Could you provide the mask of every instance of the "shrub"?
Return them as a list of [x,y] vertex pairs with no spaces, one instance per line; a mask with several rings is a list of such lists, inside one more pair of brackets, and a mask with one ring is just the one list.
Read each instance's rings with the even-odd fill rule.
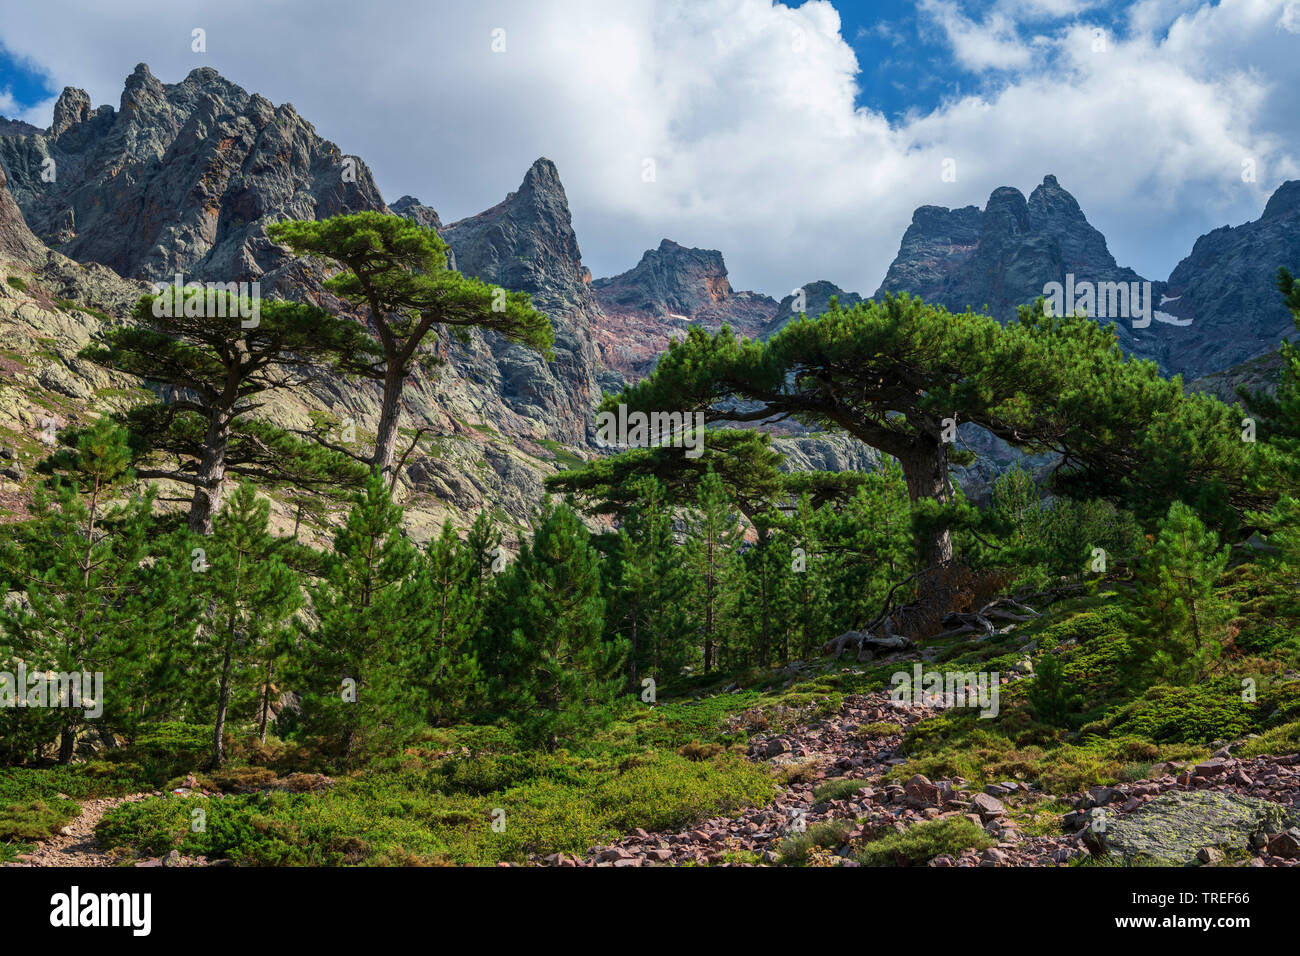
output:
[[10,804],[0,808],[0,841],[15,841],[46,840],[57,834],[59,830],[79,814],[79,807],[67,801],[57,801],[52,804],[42,800],[21,804]]
[[677,749],[678,754],[690,760],[697,761],[710,759],[723,751],[723,746],[718,743],[701,744],[696,742],[692,742]]
[[818,801],[825,801],[849,798],[867,786],[868,782],[862,779],[852,779],[844,778],[827,782],[816,788],[814,792],[814,799]]
[[778,862],[782,865],[800,865],[806,862],[812,848],[828,848],[837,847],[845,842],[847,836],[854,828],[854,822],[847,820],[833,820],[817,823],[802,832],[792,834],[783,839],[778,849]]
[[856,858],[862,866],[912,866],[922,864],[936,856],[944,854],[955,855],[968,848],[983,849],[993,845],[993,840],[971,821],[963,817],[950,817],[916,824],[901,832],[893,831],[866,845],[857,853]]

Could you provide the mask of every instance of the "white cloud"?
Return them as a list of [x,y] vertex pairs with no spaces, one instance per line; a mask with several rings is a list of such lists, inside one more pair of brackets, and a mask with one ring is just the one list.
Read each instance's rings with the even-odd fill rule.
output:
[[[85,87],[95,103],[118,103],[123,77],[142,59],[167,83],[204,64],[277,103],[289,101],[326,136],[368,161],[387,199],[414,193],[449,221],[497,203],[540,154],[555,159],[566,186],[585,257],[596,276],[623,271],[663,237],[724,251],[735,285],[779,295],[818,277],[867,294],[875,290],[917,205],[980,205],[999,184],[1030,190],[1050,171],[1076,196],[1120,261],[1162,279],[1200,231],[1257,216],[1269,192],[1283,179],[1300,175],[1300,138],[1289,97],[1300,79],[1286,12],[1295,1],[1231,0],[1192,7],[1157,0],[1131,12],[1128,31],[1093,54],[1089,4],[1059,0],[1007,2],[977,24],[940,0],[929,0],[960,63],[997,75],[998,85],[892,124],[878,112],[856,107],[858,63],[833,6],[821,0],[792,8],[766,0],[543,0],[444,7],[408,0],[321,13],[314,3],[231,0],[201,13],[132,0],[108,6],[87,1],[73,14],[44,3],[17,6],[0,22],[0,40],[45,68],[55,84]],[[190,30],[207,30],[208,54],[190,52]],[[1240,181],[1242,158],[1257,162],[1258,184]],[[950,156],[957,162],[957,182],[942,181],[941,162]],[[494,28],[506,30],[506,53],[490,50]],[[655,160],[655,182],[642,182],[643,162]],[[1023,36],[1018,19],[1038,24]],[[1047,29],[1043,18],[1070,18]]]
[[1031,64],[1033,57],[1031,46],[1020,38],[1015,21],[1005,13],[995,10],[989,13],[983,22],[977,23],[962,15],[956,3],[945,0],[921,0],[917,7],[929,17],[944,31],[958,64],[972,71],[1023,69]]

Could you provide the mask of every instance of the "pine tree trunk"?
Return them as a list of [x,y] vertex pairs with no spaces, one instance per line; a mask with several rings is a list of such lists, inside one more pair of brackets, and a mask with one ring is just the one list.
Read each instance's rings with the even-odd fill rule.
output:
[[70,722],[63,727],[61,734],[59,756],[58,760],[61,765],[67,765],[71,763],[75,752],[76,730],[76,722]]
[[220,768],[224,761],[224,730],[230,698],[230,671],[232,655],[233,633],[227,637],[220,681],[213,744],[213,757],[212,764],[214,768]]
[[232,415],[229,410],[224,409],[211,414],[199,466],[189,519],[189,527],[194,532],[205,536],[212,534],[214,517],[220,509],[228,447],[231,433]]
[[405,375],[402,369],[394,367],[394,363],[390,360],[383,383],[383,397],[375,447],[371,462],[373,467],[379,469],[385,481],[391,480],[397,435],[400,418],[400,404],[404,383]]
[[274,671],[274,662],[270,661],[268,665],[263,689],[262,704],[259,726],[259,738],[261,743],[265,745],[267,729],[269,721],[270,701],[270,696],[272,688],[271,682]]
[[630,665],[630,675],[632,691],[634,695],[639,687],[638,678],[637,656],[638,650],[638,617],[634,613],[632,621],[630,649],[629,657]]
[[[947,449],[943,442],[927,436],[917,436],[910,451],[897,456],[904,472],[910,500],[914,503],[926,497],[944,503],[951,501],[952,487],[948,469]],[[938,528],[925,532],[919,532],[915,543],[925,567],[932,568],[948,564],[953,560],[954,552],[951,531],[947,528]]]

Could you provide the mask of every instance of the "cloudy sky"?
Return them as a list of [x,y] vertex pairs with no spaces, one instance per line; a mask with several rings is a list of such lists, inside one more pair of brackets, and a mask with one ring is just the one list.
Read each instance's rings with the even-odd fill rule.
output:
[[[981,205],[999,184],[1030,190],[1051,172],[1074,194],[1119,261],[1154,279],[1164,278],[1202,232],[1255,218],[1280,182],[1300,177],[1300,55],[1300,0],[1141,0],[1135,3],[1065,0],[774,3],[769,0],[540,0],[453,2],[449,0],[224,0],[220,3],[52,0],[8,5],[0,29],[0,114],[48,126],[55,96],[65,85],[84,88],[95,104],[119,102],[123,80],[140,61],[167,84],[204,65],[277,103],[291,102],[323,135],[367,161],[388,201],[413,193],[451,222],[498,202],[539,155],[555,160],[565,183],[585,261],[597,277],[624,271],[662,238],[724,251],[734,286],[778,295],[821,277],[866,294],[876,290],[917,205]],[[195,28],[206,31],[206,52],[191,49]]]

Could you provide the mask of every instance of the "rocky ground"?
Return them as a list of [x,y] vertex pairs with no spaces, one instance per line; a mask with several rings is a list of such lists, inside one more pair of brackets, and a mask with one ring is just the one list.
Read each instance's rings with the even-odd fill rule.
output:
[[33,850],[4,865],[14,867],[103,867],[120,865],[116,858],[100,850],[95,837],[95,827],[107,812],[124,803],[138,801],[154,795],[146,792],[120,797],[90,800],[82,804],[81,814],[62,829],[60,835],[36,845]]
[[[1150,779],[1057,796],[1017,780],[977,787],[962,778],[931,780],[917,774],[901,785],[880,778],[903,760],[896,752],[906,728],[937,712],[932,706],[896,706],[884,692],[847,698],[838,714],[779,733],[753,736],[748,756],[789,773],[795,782],[781,788],[772,804],[729,818],[714,818],[683,832],[650,834],[640,829],[614,845],[594,847],[584,859],[556,853],[543,861],[554,866],[747,865],[776,862],[782,839],[827,820],[851,820],[855,826],[825,860],[853,867],[852,846],[890,829],[902,830],[924,821],[964,814],[997,841],[990,849],[934,857],[929,866],[1061,866],[1094,854],[1172,864],[1233,863],[1255,866],[1300,865],[1300,754],[1234,759],[1231,745],[1198,765],[1157,764]],[[1020,821],[1030,819],[1036,806],[1053,801],[1074,809],[1056,816],[1061,831],[1030,836]],[[813,792],[827,781],[842,778],[862,780],[862,789],[846,799],[818,800]],[[898,732],[879,733],[885,724],[897,724]]]
[[[96,840],[95,829],[104,815],[121,804],[169,796],[185,797],[195,795],[222,800],[227,793],[203,787],[192,773],[181,786],[169,792],[158,790],[141,792],[125,796],[90,800],[81,804],[81,814],[62,829],[60,835],[36,845],[32,851],[2,865],[9,867],[99,867],[131,865],[138,867],[181,867],[230,865],[230,860],[212,859],[202,855],[186,856],[174,850],[165,856],[136,859],[129,855],[103,850]],[[255,785],[230,787],[230,793],[244,793],[265,790],[317,791],[333,786],[333,779],[319,774],[294,774],[285,778]]]

